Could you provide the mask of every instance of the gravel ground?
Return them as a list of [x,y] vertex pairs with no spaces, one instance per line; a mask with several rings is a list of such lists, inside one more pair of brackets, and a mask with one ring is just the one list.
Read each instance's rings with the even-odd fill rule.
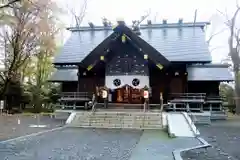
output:
[[[50,118],[50,116],[44,116],[40,115],[39,118],[39,119],[34,116],[18,115],[0,115],[0,141],[1,141],[17,137],[22,136],[28,134],[35,133],[40,131],[47,130],[59,127],[64,125],[64,121],[53,119],[55,118]],[[36,128],[28,127],[31,125],[46,125],[46,127],[42,128]],[[20,120],[20,124],[18,124],[18,119]]]
[[208,126],[198,126],[199,129],[202,137],[212,145],[213,146],[207,149],[200,149],[188,151],[182,154],[183,158],[186,160],[239,160],[240,158],[239,146],[240,142],[240,121],[238,120],[230,120],[226,121],[217,121],[212,123],[212,125]]
[[26,139],[28,140],[19,141],[3,144],[0,143],[0,159],[15,160],[45,160],[49,159],[54,160],[125,160],[129,159],[133,149],[138,142],[142,134],[142,131],[126,130],[122,130],[92,129],[66,128],[64,129],[32,137]]

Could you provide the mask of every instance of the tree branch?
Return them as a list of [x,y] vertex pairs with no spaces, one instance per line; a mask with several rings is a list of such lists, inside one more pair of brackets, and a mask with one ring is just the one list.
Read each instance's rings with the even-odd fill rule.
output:
[[0,9],[7,8],[7,7],[11,7],[12,4],[22,1],[20,0],[12,0],[10,1],[6,4],[0,6]]
[[214,37],[215,36],[221,33],[227,29],[228,28],[223,28],[223,29],[211,35],[207,41],[208,44],[210,44],[210,42]]
[[77,13],[76,12],[73,8],[69,8],[68,6],[68,10],[70,11],[74,18],[76,24],[74,24],[78,27],[80,27],[81,24],[85,16],[87,8],[88,2],[90,0],[83,0],[83,4],[80,6],[80,10],[79,14]]

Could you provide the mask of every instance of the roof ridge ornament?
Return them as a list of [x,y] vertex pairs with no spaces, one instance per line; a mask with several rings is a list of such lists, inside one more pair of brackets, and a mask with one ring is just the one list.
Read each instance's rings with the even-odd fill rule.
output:
[[117,18],[117,24],[120,25],[126,25],[126,24],[123,18]]
[[112,22],[105,17],[104,18],[103,16],[102,21],[104,27],[108,27],[112,26]]
[[92,30],[94,27],[94,26],[93,22],[88,22],[89,25]]
[[150,9],[146,14],[140,17],[140,20],[133,20],[132,23],[132,29],[135,34],[140,35],[141,35],[140,29],[140,25],[150,14]]
[[167,19],[163,19],[162,22],[162,24],[166,25],[167,23]]
[[179,18],[178,23],[180,25],[184,24],[183,23],[183,18]]

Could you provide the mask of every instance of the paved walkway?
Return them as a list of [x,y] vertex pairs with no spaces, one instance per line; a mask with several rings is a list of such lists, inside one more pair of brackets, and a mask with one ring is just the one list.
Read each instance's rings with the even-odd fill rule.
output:
[[198,126],[199,129],[201,133],[201,136],[213,146],[206,149],[208,150],[203,149],[199,149],[193,150],[183,153],[183,156],[184,160],[239,160],[240,158],[239,146],[240,142],[240,120],[237,116],[237,118],[226,121],[213,121],[211,125],[202,126]]
[[[5,140],[22,136],[33,133],[42,132],[40,131],[48,130],[59,127],[64,125],[64,121],[56,120],[47,116],[39,116],[39,119],[34,116],[28,116],[20,114],[15,114],[17,115],[0,115],[0,141],[4,141]],[[34,128],[29,126],[31,125],[46,125],[45,127],[41,128]]]
[[173,157],[172,152],[177,149],[192,147],[200,144],[200,143],[197,139],[193,138],[175,138],[173,139],[169,138],[166,132],[157,130],[146,130],[148,131],[144,131],[143,135],[142,135],[138,144],[134,150],[130,159],[131,160],[173,160]]
[[128,160],[131,155],[133,149],[139,140],[142,134],[142,131],[136,130],[98,129],[68,128],[60,130],[43,134],[38,136],[30,137],[22,141],[20,140],[4,144],[0,144],[0,159],[2,160],[6,159],[7,160]]
[[147,130],[143,132],[139,130],[101,129],[66,128],[64,129],[55,131],[27,138],[6,143],[0,143],[0,159],[17,160],[33,160],[31,159],[40,160],[46,159],[59,160],[107,160],[169,160],[173,160],[172,151],[183,148],[192,147],[198,145],[199,141],[193,138],[175,138],[173,139],[169,138],[166,132],[158,130]]

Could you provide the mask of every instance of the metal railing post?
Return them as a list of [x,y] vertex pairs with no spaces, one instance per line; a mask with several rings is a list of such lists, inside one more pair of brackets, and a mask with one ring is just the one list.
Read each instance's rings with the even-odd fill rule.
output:
[[144,113],[146,110],[146,100],[144,103]]

